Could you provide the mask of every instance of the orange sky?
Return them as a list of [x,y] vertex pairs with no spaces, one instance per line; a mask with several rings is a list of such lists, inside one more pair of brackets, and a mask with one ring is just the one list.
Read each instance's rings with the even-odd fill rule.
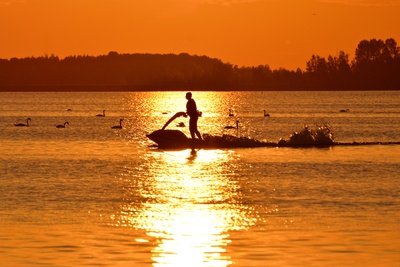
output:
[[356,46],[361,40],[394,38],[400,45],[400,0],[0,0],[0,58],[40,56],[53,54],[62,58],[71,55],[102,55],[112,51],[123,53],[188,53],[194,55],[204,55],[240,66],[269,65],[273,70],[282,67],[288,69],[305,68],[305,63],[314,54],[322,56],[335,55],[341,50],[353,56]]

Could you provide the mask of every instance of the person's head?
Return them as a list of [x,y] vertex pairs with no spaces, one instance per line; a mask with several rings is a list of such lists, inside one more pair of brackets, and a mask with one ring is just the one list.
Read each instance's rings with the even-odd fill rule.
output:
[[191,92],[187,92],[186,95],[186,99],[188,100],[192,98],[192,93]]

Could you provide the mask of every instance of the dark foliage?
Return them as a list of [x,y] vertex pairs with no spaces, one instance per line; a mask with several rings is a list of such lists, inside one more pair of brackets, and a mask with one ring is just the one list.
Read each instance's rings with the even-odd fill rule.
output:
[[35,58],[11,59],[0,59],[0,90],[4,91],[19,90],[50,90],[55,91],[70,90],[118,90],[123,91],[140,90],[273,90],[400,90],[400,49],[394,39],[380,40],[373,39],[361,41],[355,51],[354,61],[349,62],[349,55],[341,50],[336,57],[330,55],[326,58],[316,55],[312,55],[311,59],[306,62],[306,71],[299,69],[292,71],[282,68],[272,71],[268,65],[253,67],[238,67],[222,61],[204,56],[195,56],[183,53],[178,55],[172,54],[119,54],[115,52],[100,56],[72,56],[61,59],[54,55]]

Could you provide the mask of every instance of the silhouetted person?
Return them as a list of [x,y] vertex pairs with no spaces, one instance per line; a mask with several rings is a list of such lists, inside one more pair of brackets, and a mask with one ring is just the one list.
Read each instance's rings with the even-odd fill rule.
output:
[[201,141],[202,139],[201,135],[197,128],[197,123],[199,115],[198,114],[196,103],[192,98],[192,94],[193,93],[189,92],[187,93],[186,94],[186,99],[188,100],[186,106],[186,114],[190,117],[189,122],[189,128],[191,136],[194,141],[195,138],[195,134]]

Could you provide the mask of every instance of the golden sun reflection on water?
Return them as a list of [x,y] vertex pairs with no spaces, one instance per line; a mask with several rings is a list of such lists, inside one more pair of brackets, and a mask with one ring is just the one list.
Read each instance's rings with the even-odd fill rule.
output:
[[153,266],[227,266],[233,262],[226,252],[226,247],[230,242],[229,231],[245,229],[254,223],[251,210],[241,203],[240,188],[236,181],[229,180],[231,174],[235,167],[231,160],[228,160],[231,156],[229,151],[212,151],[202,150],[194,153],[186,150],[178,152],[154,152],[155,161],[149,170],[141,179],[142,188],[138,188],[132,194],[140,194],[136,199],[121,206],[121,214],[116,216],[115,226],[128,226],[137,229],[144,229],[148,236],[156,239],[155,247],[151,250]]

